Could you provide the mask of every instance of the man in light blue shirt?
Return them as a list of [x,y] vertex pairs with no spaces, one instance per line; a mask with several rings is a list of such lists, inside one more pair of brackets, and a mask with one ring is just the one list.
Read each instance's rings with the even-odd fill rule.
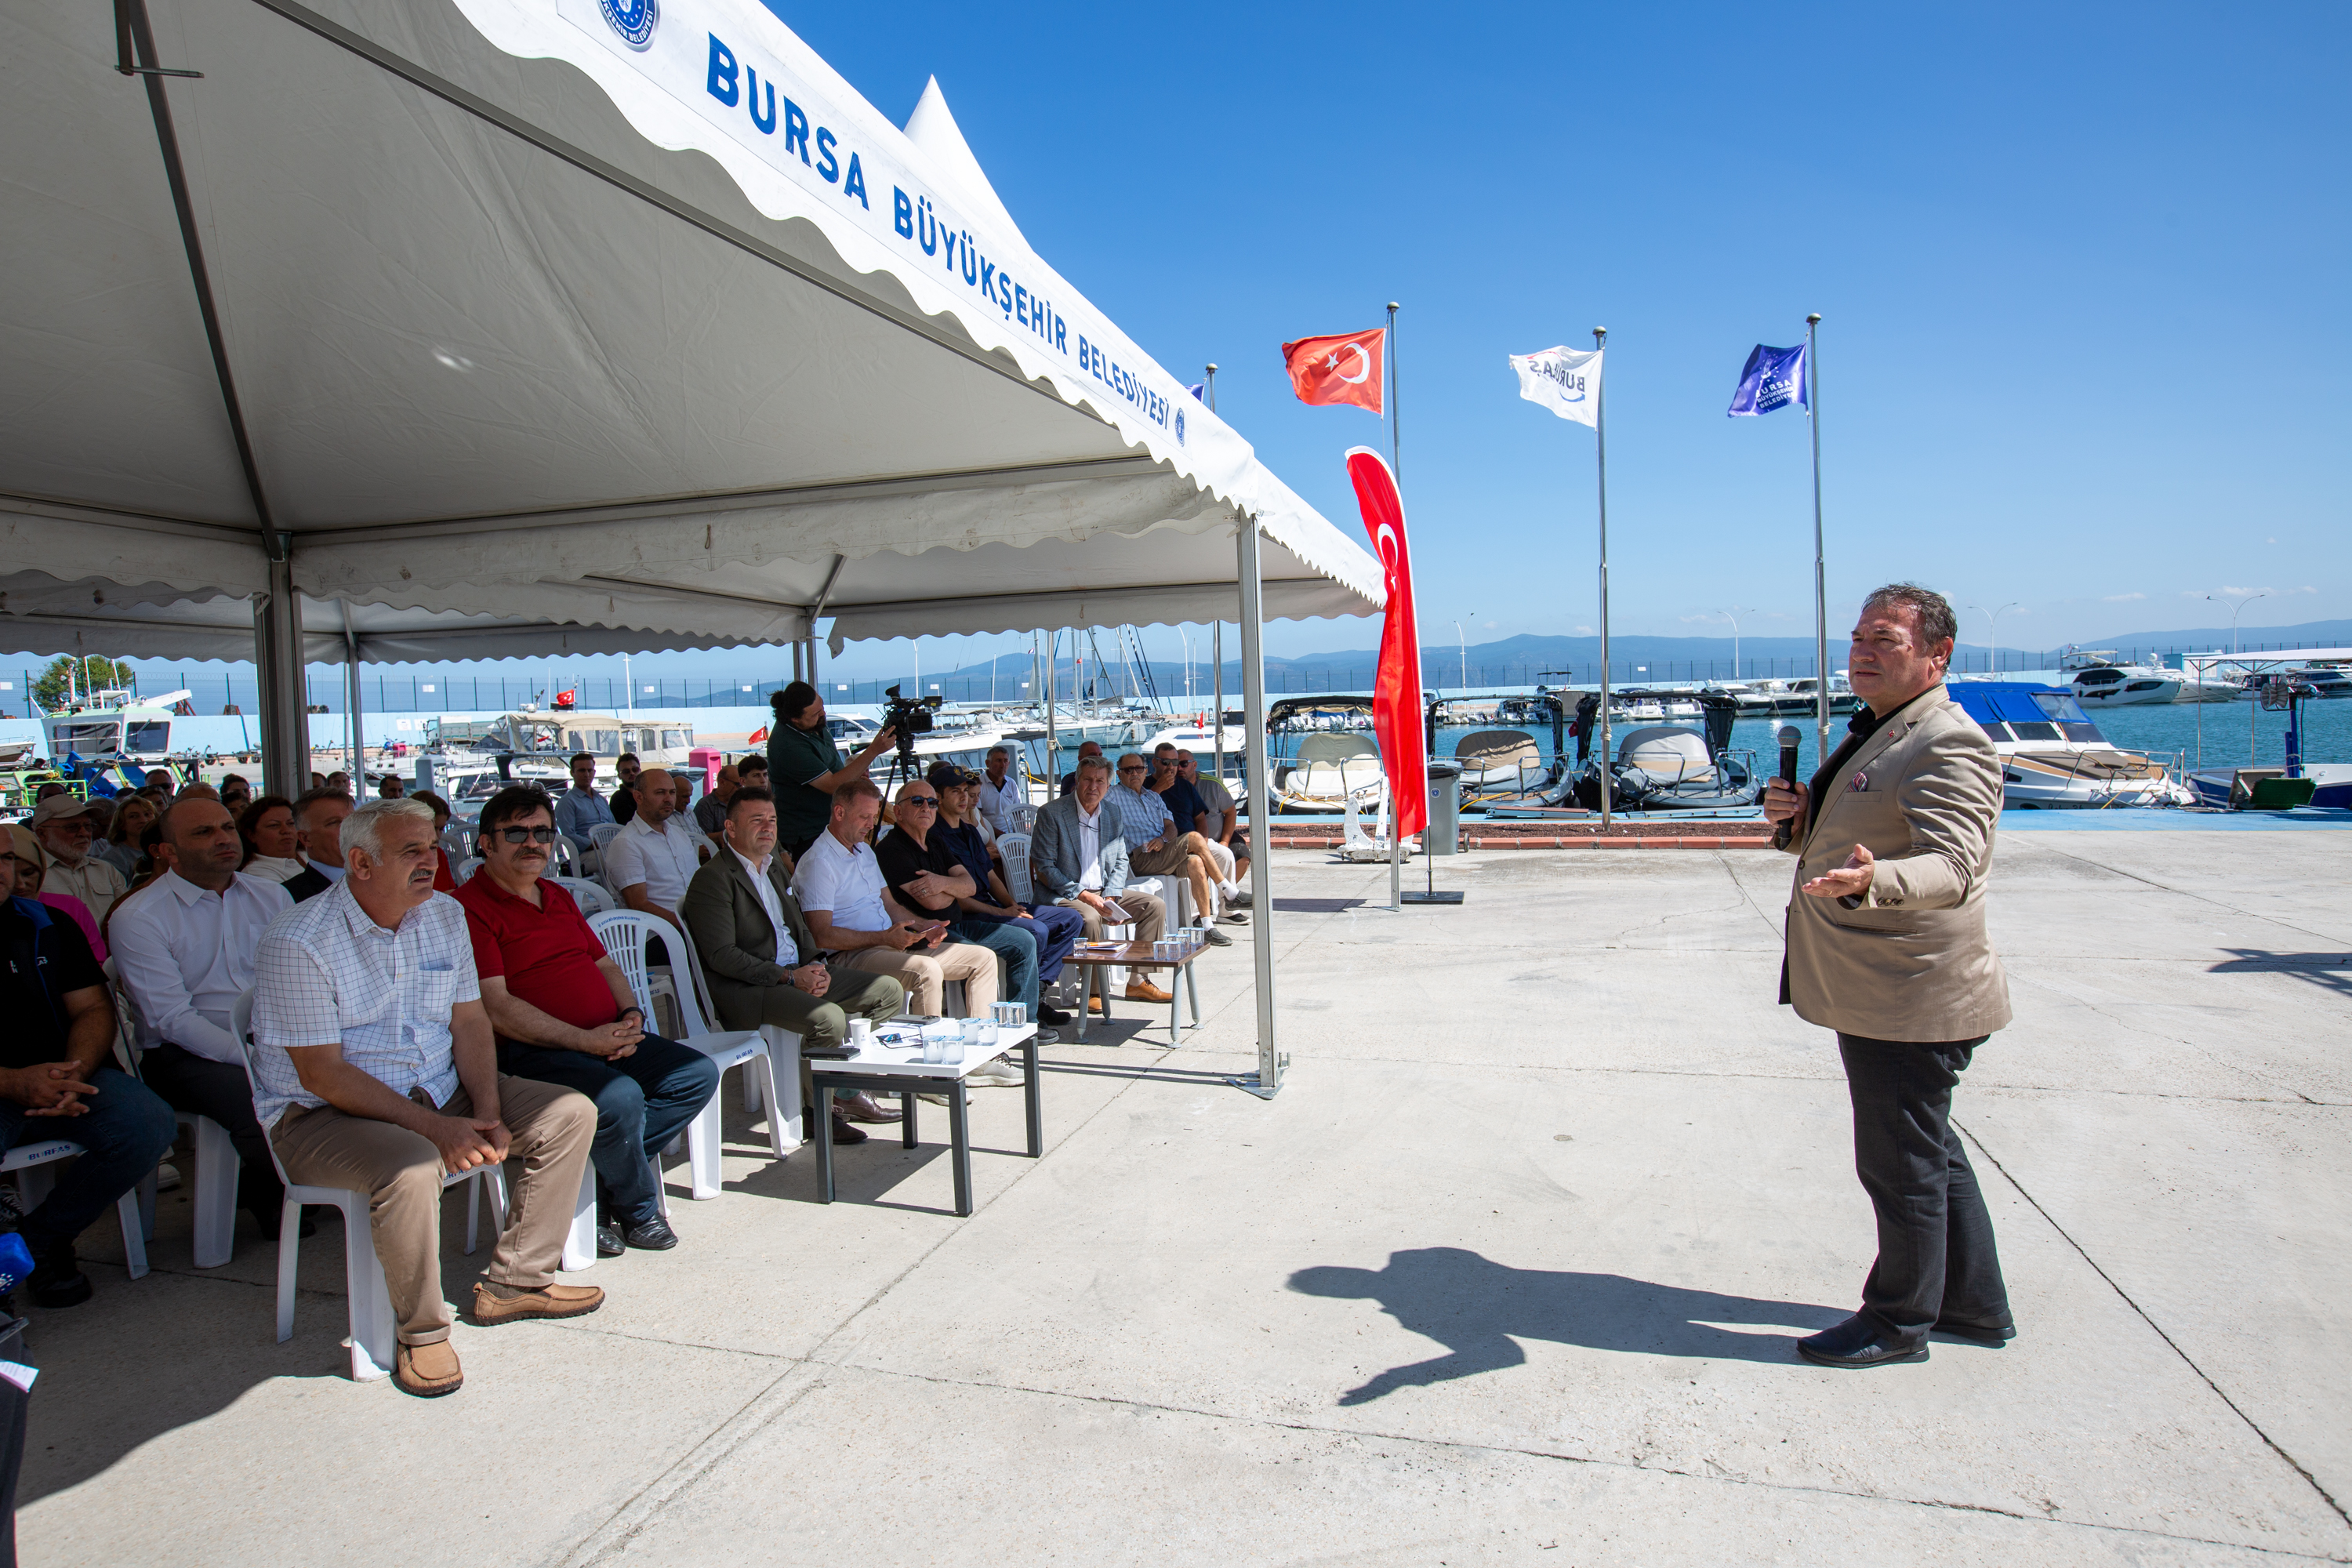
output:
[[583,857],[593,854],[592,827],[616,823],[608,801],[594,790],[595,763],[593,757],[584,752],[572,756],[569,765],[574,785],[559,798],[555,805],[555,826]]
[[1118,782],[1110,792],[1127,832],[1130,848],[1130,869],[1138,876],[1175,876],[1183,878],[1192,889],[1195,923],[1201,926],[1210,944],[1229,947],[1232,940],[1213,924],[1217,910],[1208,853],[1200,835],[1177,823],[1160,795],[1146,787],[1150,765],[1138,753],[1128,753],[1118,761]]

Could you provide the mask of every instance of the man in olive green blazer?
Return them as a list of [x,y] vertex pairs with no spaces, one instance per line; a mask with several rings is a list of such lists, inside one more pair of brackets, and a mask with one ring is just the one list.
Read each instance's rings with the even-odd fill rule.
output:
[[1864,705],[1844,742],[1806,785],[1775,780],[1766,794],[1765,815],[1789,830],[1785,847],[1797,858],[1788,910],[1782,999],[1808,1021],[1837,1031],[1853,1106],[1857,1173],[1876,1211],[1879,1249],[1856,1316],[1799,1342],[1801,1354],[1822,1364],[1858,1367],[1926,1359],[1931,1331],[1997,1346],[2015,1334],[1987,1207],[1950,1116],[1952,1091],[1976,1048],[2011,1018],[2004,973],[1985,928],[1986,886],[2004,785],[1995,748],[1943,686],[1958,626],[1944,597],[1911,584],[1892,584],[1867,598],[1852,637],[1849,680]]
[[[724,852],[714,855],[692,877],[677,910],[698,949],[723,1028],[744,1031],[772,1025],[800,1036],[803,1049],[839,1047],[846,1038],[848,1017],[863,1016],[878,1025],[899,1013],[905,992],[897,978],[885,974],[832,971],[820,961],[813,934],[789,889],[790,866],[776,851],[777,820],[772,795],[766,790],[743,785],[730,800],[723,834]],[[803,1065],[803,1103],[813,1103]]]

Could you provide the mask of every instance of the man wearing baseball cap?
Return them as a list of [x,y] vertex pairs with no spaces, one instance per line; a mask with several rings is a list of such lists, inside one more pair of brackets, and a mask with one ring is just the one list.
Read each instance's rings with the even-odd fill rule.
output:
[[62,793],[40,801],[27,825],[52,860],[44,881],[44,891],[78,897],[102,926],[115,900],[127,891],[127,881],[118,868],[92,853],[97,837],[93,803]]

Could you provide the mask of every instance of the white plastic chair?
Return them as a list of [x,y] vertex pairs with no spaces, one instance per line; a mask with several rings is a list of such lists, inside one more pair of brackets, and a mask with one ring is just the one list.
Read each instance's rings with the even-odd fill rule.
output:
[[440,837],[440,847],[450,857],[453,866],[476,851],[472,830],[467,826],[454,820],[444,830]]
[[[226,1129],[207,1117],[174,1110],[175,1121],[190,1134],[195,1150],[194,1173],[193,1259],[195,1268],[212,1268],[227,1263],[233,1254],[237,1191],[241,1163],[234,1143]],[[134,999],[122,981],[116,961],[111,955],[103,964],[129,1045],[130,1058],[135,1068],[145,1049],[148,1033]],[[152,1240],[156,1188],[152,1174],[137,1189],[141,1208],[142,1239]]]
[[619,890],[613,888],[609,879],[609,846],[623,829],[621,825],[608,823],[593,825],[588,832],[598,860],[597,878],[613,896],[617,906]]
[[1035,902],[1029,868],[1031,836],[1025,832],[999,836],[995,846],[1002,858],[1007,887],[1016,900],[1025,905]]
[[453,879],[461,886],[485,864],[484,858],[477,856],[467,858],[456,863],[453,868]]
[[569,840],[559,835],[551,847],[551,865],[557,875],[576,879],[581,875],[579,853]]
[[[331,1187],[292,1184],[272,1144],[270,1157],[286,1191],[281,1211],[277,1285],[277,1342],[283,1343],[292,1337],[295,1291],[299,1274],[300,1205],[331,1204],[341,1208],[344,1231],[351,1374],[355,1383],[387,1377],[394,1367],[397,1330],[384,1275],[372,1238],[371,1193]],[[503,1234],[507,1221],[507,1194],[502,1165],[486,1165],[460,1174],[445,1174],[442,1187],[468,1184],[467,1255],[472,1255],[478,1246],[480,1201],[487,1189],[495,1231]],[[257,1084],[250,1026],[255,992],[247,990],[234,1004],[232,1024],[250,1087]]]
[[[712,1028],[706,1012],[707,983],[692,943],[667,923],[635,910],[619,910],[591,918],[589,924],[627,978],[639,1006],[651,1017],[651,984],[645,952],[647,937],[663,935],[667,951],[684,953],[689,979],[674,998],[683,1022],[681,1042],[710,1058],[722,1071],[740,1065],[747,1069],[746,1106],[762,1099],[768,1106],[772,1149],[779,1161],[788,1155],[782,1120],[772,1109],[783,1103],[767,1042],[760,1031],[721,1033]],[[717,1089],[688,1127],[688,1139],[692,1196],[700,1201],[720,1194],[721,1096]],[[798,1092],[797,1076],[793,1079],[794,1099]]]
[[[16,1173],[23,1210],[29,1214],[48,1194],[54,1174],[49,1165],[84,1153],[83,1145],[61,1137],[17,1145],[0,1157],[0,1173]],[[145,1246],[145,1217],[142,1213],[142,1194],[152,1205],[154,1178],[152,1171],[139,1186],[122,1194],[116,1203],[129,1278],[136,1280],[150,1272]]]
[[572,896],[584,916],[589,917],[612,910],[615,902],[600,882],[577,877],[557,876],[545,879],[561,886]]

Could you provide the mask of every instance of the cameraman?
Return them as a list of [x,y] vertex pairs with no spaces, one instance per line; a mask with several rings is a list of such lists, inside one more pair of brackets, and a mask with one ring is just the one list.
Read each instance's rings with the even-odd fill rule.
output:
[[779,821],[779,843],[796,864],[831,821],[835,790],[845,784],[866,781],[873,763],[891,750],[896,731],[886,726],[867,746],[845,762],[828,728],[824,700],[811,683],[795,680],[770,699],[775,717],[768,742],[769,786],[774,795]]

